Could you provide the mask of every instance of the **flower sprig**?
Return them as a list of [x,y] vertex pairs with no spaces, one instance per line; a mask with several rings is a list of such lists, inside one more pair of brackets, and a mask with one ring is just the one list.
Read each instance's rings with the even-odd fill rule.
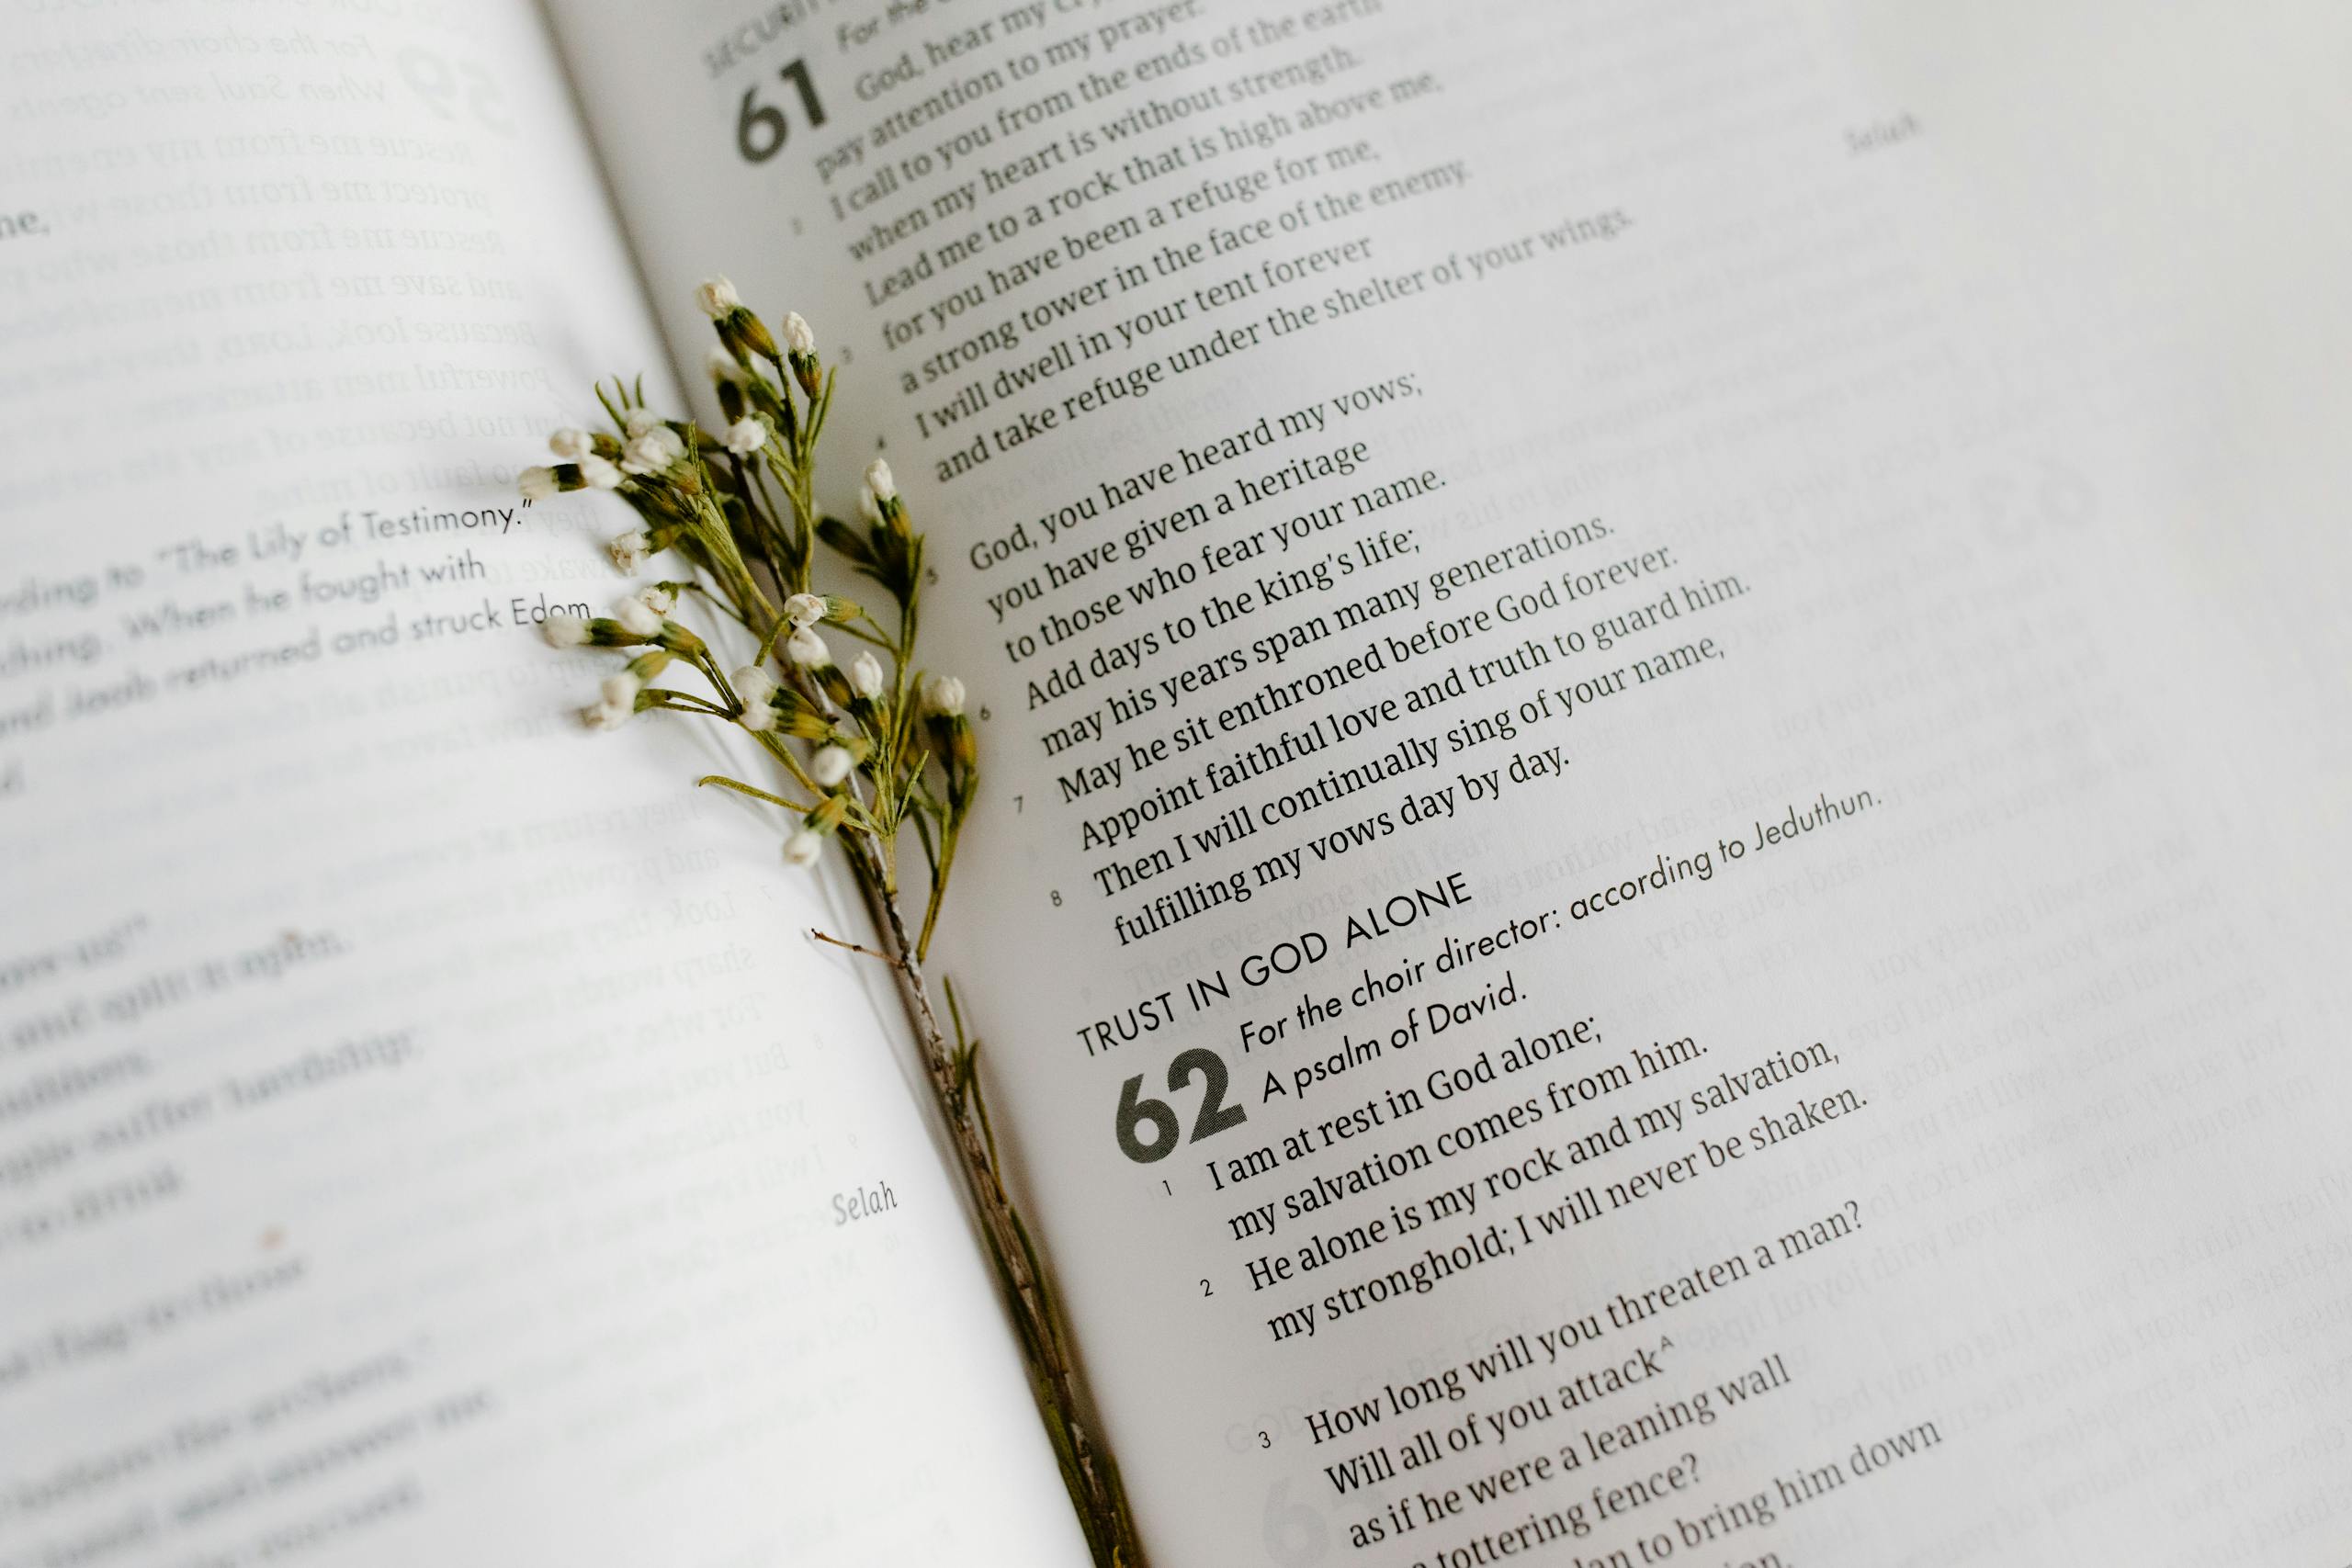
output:
[[[718,342],[707,364],[722,428],[652,412],[639,383],[595,389],[610,427],[558,429],[548,443],[556,463],[525,469],[519,486],[529,500],[578,491],[608,491],[634,512],[634,525],[608,540],[605,552],[623,576],[640,578],[657,559],[683,564],[656,581],[635,583],[602,617],[551,616],[542,632],[557,648],[608,650],[625,657],[581,714],[591,728],[614,729],[655,710],[733,727],[751,738],[776,765],[773,787],[718,773],[699,779],[786,813],[781,856],[792,867],[814,866],[838,845],[874,912],[883,948],[822,937],[893,965],[1055,1448],[1097,1564],[1140,1568],[1142,1559],[1115,1463],[1092,1437],[1069,1335],[1040,1255],[1003,1182],[983,1100],[978,1041],[967,1037],[950,987],[951,1043],[932,1003],[922,970],[979,780],[978,750],[961,680],[920,669],[915,648],[926,573],[923,543],[887,463],[876,458],[864,473],[855,525],[823,513],[816,502],[815,461],[834,388],[808,322],[789,313],[773,333],[722,277],[695,290]],[[923,853],[929,891],[917,934],[901,910],[899,845],[910,830]],[[877,588],[884,615],[815,584],[820,544],[829,558]],[[831,638],[860,644],[844,668]],[[735,665],[720,647],[750,649]],[[707,616],[707,636],[685,623]]]
[[[682,558],[689,571],[632,590],[605,617],[551,617],[542,627],[550,644],[630,651],[626,668],[605,678],[582,716],[592,728],[615,729],[639,713],[659,710],[729,722],[754,737],[797,790],[786,795],[719,774],[703,781],[780,806],[798,818],[784,838],[784,859],[798,867],[816,863],[829,840],[847,832],[879,864],[885,892],[896,897],[902,831],[910,827],[927,859],[929,895],[915,956],[926,953],[978,778],[976,741],[964,716],[961,682],[923,675],[914,659],[923,575],[923,547],[886,461],[870,464],[860,491],[861,525],[823,514],[815,499],[815,456],[831,405],[834,372],[820,359],[813,330],[795,312],[772,332],[721,277],[695,292],[719,342],[707,364],[724,428],[714,433],[690,418],[666,418],[647,406],[641,382],[596,388],[609,429],[559,428],[548,443],[558,463],[524,470],[522,493],[536,499],[575,491],[608,491],[636,513],[636,524],[610,539],[605,552],[619,571],[635,577],[660,557]],[[820,541],[888,600],[888,625],[854,601],[814,587]],[[692,600],[734,626],[754,649],[751,660],[729,671],[707,640],[673,616]],[[836,662],[828,632],[864,643],[845,670]],[[693,685],[659,684],[664,673],[700,677]]]

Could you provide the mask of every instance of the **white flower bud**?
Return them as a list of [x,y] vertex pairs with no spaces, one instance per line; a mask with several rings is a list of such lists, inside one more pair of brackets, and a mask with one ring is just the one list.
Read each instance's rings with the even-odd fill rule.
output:
[[590,488],[611,491],[619,485],[623,477],[619,469],[610,460],[592,453],[578,460],[583,480]]
[[814,865],[822,854],[823,840],[818,833],[804,828],[792,834],[785,842],[782,852],[786,864],[797,868],[807,868]]
[[771,705],[761,703],[747,706],[738,720],[741,728],[752,733],[763,733],[775,729],[777,719],[776,711]]
[[759,708],[770,706],[779,688],[775,678],[763,666],[747,665],[735,670],[730,676],[730,682],[737,695],[748,707]]
[[518,476],[518,490],[523,499],[532,502],[545,501],[560,493],[560,487],[553,468],[544,466],[533,466],[523,468]]
[[615,536],[607,542],[606,552],[616,568],[623,573],[632,575],[641,569],[651,553],[651,540],[642,529],[631,529]]
[[877,457],[868,466],[865,476],[865,485],[876,501],[887,502],[897,496],[893,476],[887,461]]
[[677,595],[673,588],[663,582],[647,585],[636,595],[639,600],[657,614],[667,616],[676,604]]
[[716,348],[709,351],[706,360],[707,373],[715,383],[741,383],[746,378],[746,372],[741,364],[727,351]]
[[730,425],[727,434],[726,444],[729,450],[738,456],[748,457],[757,453],[767,442],[770,432],[765,420],[756,415],[748,415]]
[[695,288],[695,296],[696,306],[707,316],[716,321],[741,305],[741,301],[734,285],[723,276],[708,278]]
[[950,676],[934,676],[927,685],[924,695],[926,706],[932,712],[947,717],[963,714],[967,698],[966,687],[959,679]]
[[884,688],[885,672],[881,664],[870,651],[861,651],[853,661],[847,671],[850,684],[854,695],[870,701],[879,697]]
[[825,616],[825,602],[821,597],[811,593],[802,592],[790,595],[784,605],[785,615],[796,628],[804,628],[820,622]]
[[638,676],[626,670],[608,676],[600,683],[600,694],[605,705],[633,710],[642,684]]
[[635,637],[649,639],[658,637],[662,630],[663,617],[636,597],[626,597],[616,602],[612,618]]
[[880,525],[883,520],[879,503],[871,490],[861,489],[859,495],[860,516],[870,525]]
[[578,462],[594,453],[592,439],[586,432],[575,427],[562,427],[553,432],[548,438],[548,446],[551,453],[560,459],[571,462]]
[[806,320],[797,312],[787,312],[781,324],[781,334],[784,346],[789,354],[797,355],[811,355],[815,353],[816,344],[813,333]]
[[606,730],[618,728],[633,716],[634,706],[619,706],[601,702],[581,709],[582,719],[591,729]]
[[621,469],[627,474],[641,477],[659,473],[667,468],[673,459],[671,443],[662,441],[662,436],[670,433],[650,431],[631,439],[624,447]]
[[640,436],[654,429],[662,427],[663,423],[658,413],[647,407],[634,407],[626,412],[624,425],[626,435],[632,438]]
[[585,646],[590,640],[589,622],[584,618],[565,614],[552,614],[540,622],[540,634],[548,645],[560,649]]
[[836,745],[828,745],[816,751],[809,763],[810,776],[819,785],[830,789],[837,786],[848,778],[854,765],[854,760],[846,749]]
[[817,669],[831,664],[831,657],[826,644],[815,632],[804,627],[794,632],[785,643],[785,654],[795,664],[805,668]]

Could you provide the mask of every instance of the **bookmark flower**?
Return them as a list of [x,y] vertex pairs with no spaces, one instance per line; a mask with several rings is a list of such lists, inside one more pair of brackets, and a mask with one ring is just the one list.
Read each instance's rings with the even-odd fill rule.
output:
[[857,698],[870,703],[878,698],[885,688],[886,675],[880,661],[870,651],[860,651],[853,660],[847,671],[851,690]]
[[[781,856],[788,866],[813,868],[836,847],[877,918],[872,942],[840,944],[887,958],[910,998],[924,1069],[1001,1269],[1031,1250],[999,1170],[973,1065],[978,1049],[953,1006],[935,1011],[923,968],[979,779],[978,738],[960,679],[917,673],[919,609],[933,576],[888,461],[870,463],[839,516],[817,498],[815,466],[834,389],[808,321],[786,312],[770,331],[725,277],[710,277],[695,293],[718,343],[706,367],[720,419],[665,418],[633,381],[595,387],[607,426],[556,429],[546,443],[555,460],[517,474],[525,496],[608,491],[635,515],[605,549],[628,581],[607,615],[543,617],[540,633],[554,648],[615,650],[624,661],[579,716],[592,729],[618,729],[639,712],[726,726],[724,748],[757,771],[700,778],[783,814]],[[1064,1473],[1102,1565],[1142,1562],[1109,1459],[1089,1436],[1076,1380],[1043,1369],[1070,1364],[1068,1330],[1051,1300],[1009,1270],[1001,1277],[1050,1426],[1068,1438]],[[838,570],[877,585],[875,611],[818,586]],[[835,665],[827,633],[859,643],[847,668]],[[662,581],[639,581],[653,557],[673,563]],[[695,628],[698,611],[713,617],[709,641]],[[721,647],[748,660],[729,671]]]
[[729,426],[726,436],[726,445],[729,451],[739,457],[750,457],[760,451],[767,443],[772,431],[765,420],[754,413],[739,419]]
[[642,529],[632,529],[614,536],[606,545],[606,552],[614,566],[624,574],[633,575],[642,569],[651,552],[650,538]]
[[630,595],[617,602],[612,617],[624,630],[644,640],[651,640],[662,636],[665,619],[640,598]]
[[747,665],[734,671],[730,677],[730,684],[741,701],[748,706],[770,706],[780,689],[777,680],[762,666]]
[[732,281],[722,276],[716,276],[697,285],[695,293],[695,303],[702,311],[716,321],[724,318],[743,304]]
[[772,335],[755,314],[744,307],[732,283],[724,276],[715,276],[697,286],[695,296],[697,307],[711,319],[724,346],[747,369],[755,355],[777,364],[781,356]]
[[592,729],[607,730],[618,728],[631,718],[637,710],[642,689],[640,682],[634,673],[624,671],[606,677],[601,684],[599,701],[581,710],[582,720]]
[[797,312],[787,312],[780,326],[786,359],[797,382],[806,396],[814,400],[821,395],[823,376],[816,353],[815,336],[808,322]]
[[593,638],[592,624],[588,619],[566,614],[556,614],[547,616],[539,625],[543,639],[550,646],[560,649],[590,646]]
[[829,789],[837,787],[849,777],[854,767],[854,759],[849,750],[838,745],[827,745],[815,752],[809,762],[809,776],[819,784]]

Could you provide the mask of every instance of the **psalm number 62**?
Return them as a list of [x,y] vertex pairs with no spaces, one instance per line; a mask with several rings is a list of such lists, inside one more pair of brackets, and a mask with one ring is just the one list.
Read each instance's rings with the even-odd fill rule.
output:
[[[1204,1080],[1204,1093],[1187,1141],[1182,1135],[1179,1116],[1166,1100],[1141,1096],[1144,1075],[1130,1077],[1123,1085],[1115,1117],[1115,1133],[1121,1151],[1136,1163],[1151,1164],[1173,1153],[1181,1141],[1196,1142],[1245,1122],[1247,1113],[1241,1106],[1224,1104],[1229,1083],[1228,1069],[1220,1055],[1204,1047],[1181,1052],[1170,1064],[1165,1083],[1171,1093],[1182,1092],[1195,1076]],[[1140,1134],[1148,1128],[1148,1140]]]

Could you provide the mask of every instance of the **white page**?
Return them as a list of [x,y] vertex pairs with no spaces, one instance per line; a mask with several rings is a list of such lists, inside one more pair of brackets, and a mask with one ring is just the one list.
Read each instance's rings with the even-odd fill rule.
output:
[[[685,290],[712,270],[847,348],[836,461],[853,474],[880,435],[941,572],[924,626],[980,705],[989,784],[943,928],[1156,1562],[2030,1564],[2335,1562],[2346,1550],[2343,1096],[2346,656],[2346,213],[2342,17],[2320,6],[1882,9],[1238,4],[664,9],[565,0],[558,25],[680,360],[703,342]],[[1173,1156],[1130,1161],[1114,1139],[1125,1082],[1178,1117]],[[1214,1052],[1246,1117],[1192,1146],[1204,1081],[1168,1077],[1190,1050]],[[1289,732],[1290,761],[1218,789],[1207,769]],[[1467,640],[1399,657],[1385,643],[1480,611]],[[1275,600],[1281,572],[1345,553],[1359,570]],[[1542,931],[1442,975],[1448,951],[1533,923]],[[1433,1038],[1426,1009],[1510,998]],[[1281,708],[1275,683],[1329,671],[1333,689]],[[1363,1250],[1307,1271],[1299,1252],[1352,1234]],[[1399,894],[1412,924],[1349,944]],[[1316,934],[1329,955],[1250,983]],[[1467,1268],[1431,1259],[1492,1235]],[[1188,472],[1221,437],[1249,449]],[[1555,1054],[1505,1073],[1522,1039]]]
[[343,8],[181,3],[167,8],[7,8],[0,283],[0,1563],[673,1563],[1078,1561],[1082,1555],[994,1294],[897,1057],[897,1005],[804,933],[860,917],[776,860],[774,830],[690,784],[722,758],[679,731],[592,737],[572,716],[603,668],[545,648],[528,623],[541,604],[604,607],[621,589],[595,546],[619,521],[572,501],[523,509],[513,482],[551,426],[593,413],[593,377],[660,366],[658,345],[537,11],[516,4]]

